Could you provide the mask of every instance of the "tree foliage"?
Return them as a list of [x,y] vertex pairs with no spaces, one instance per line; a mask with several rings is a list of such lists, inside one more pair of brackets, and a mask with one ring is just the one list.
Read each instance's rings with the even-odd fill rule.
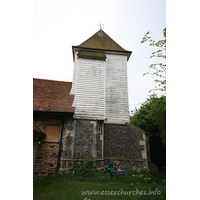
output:
[[163,140],[161,140],[164,146],[166,145],[166,96],[161,96],[159,99],[155,94],[153,95],[152,95],[141,105],[139,109],[136,108],[133,116],[130,117],[130,122],[139,127],[143,129],[147,132],[148,132],[150,137],[153,134],[160,137]]
[[[163,166],[165,165],[166,157],[166,96],[157,97],[155,93],[149,97],[143,104],[142,103],[139,109],[136,108],[133,116],[130,117],[130,122],[144,130],[149,134],[150,148],[152,162],[158,165]],[[151,46],[157,47],[159,50],[152,52],[150,58],[158,58],[165,59],[158,63],[150,64],[149,68],[155,71],[151,73],[148,72],[142,75],[152,75],[156,77],[155,81],[157,84],[153,90],[156,91],[160,90],[166,92],[166,66],[165,62],[166,56],[166,27],[163,32],[164,39],[156,41],[152,39],[148,32],[143,36],[141,43],[149,42]],[[152,93],[152,90],[148,91]]]
[[[153,75],[157,77],[154,81],[159,84],[153,89],[155,91],[159,90],[162,91],[166,91],[166,66],[165,62],[161,62],[159,63],[155,63],[150,65],[149,68],[154,70],[153,74],[148,72],[143,74],[144,75]],[[163,33],[164,39],[162,40],[158,40],[157,42],[150,37],[152,36],[149,36],[149,32],[146,33],[142,39],[141,43],[148,42],[146,41],[150,42],[150,46],[154,46],[160,48],[156,51],[151,53],[153,54],[149,57],[151,58],[155,58],[155,57],[159,58],[166,59],[166,29],[167,28],[163,29]],[[150,92],[153,90],[148,91]]]

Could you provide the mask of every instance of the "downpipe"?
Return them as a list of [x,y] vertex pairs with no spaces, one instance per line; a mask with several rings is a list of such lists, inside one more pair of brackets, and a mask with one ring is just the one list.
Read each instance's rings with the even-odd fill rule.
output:
[[60,156],[61,152],[62,140],[64,125],[64,116],[63,114],[62,121],[62,127],[60,140],[59,149],[58,156],[57,167],[57,171],[56,169],[57,173],[59,169],[59,163],[61,155]]

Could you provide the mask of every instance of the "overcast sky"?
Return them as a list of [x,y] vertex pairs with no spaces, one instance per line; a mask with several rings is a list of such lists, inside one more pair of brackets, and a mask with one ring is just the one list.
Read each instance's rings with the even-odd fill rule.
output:
[[156,40],[163,39],[163,30],[166,26],[166,0],[160,0],[88,0],[33,0],[33,29],[34,45],[33,52],[34,64],[33,77],[38,78],[65,81],[72,81],[74,63],[73,65],[72,45],[79,45],[99,30],[98,22],[102,22],[102,29],[120,45],[127,50],[133,51],[128,63],[128,79],[129,101],[129,111],[145,101],[148,96],[148,91],[155,86],[154,81],[155,77],[149,76],[143,76],[143,73],[152,71],[147,67],[156,61],[149,58],[151,54],[155,49],[147,43],[141,44],[142,38],[148,30],[152,38]]

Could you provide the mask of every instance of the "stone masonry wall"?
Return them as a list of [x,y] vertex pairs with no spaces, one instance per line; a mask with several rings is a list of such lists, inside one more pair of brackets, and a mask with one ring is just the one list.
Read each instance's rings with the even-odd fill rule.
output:
[[[58,114],[54,113],[50,113],[34,112],[33,114],[33,118],[36,123],[41,130],[45,132],[45,129],[46,125],[55,125],[60,126],[59,131],[59,135],[58,142],[43,142],[41,139],[41,144],[38,145],[37,159],[36,160],[34,171],[34,177],[36,178],[45,176],[49,174],[55,174],[57,169],[58,156],[59,150],[59,145],[61,136],[63,115]],[[60,157],[59,159],[59,166],[60,164]]]
[[75,142],[73,143],[75,144],[74,157],[81,157],[81,153],[83,153],[85,155],[93,155],[94,158],[102,158],[102,134],[103,130],[102,126],[102,122],[97,121],[83,120],[76,120],[76,121]]
[[34,177],[41,177],[45,176],[49,174],[55,174],[57,169],[58,156],[59,148],[59,143],[41,143],[38,147],[38,152],[35,166]]
[[73,158],[74,154],[74,146],[75,130],[75,121],[73,120],[69,120],[64,123],[62,139],[62,150],[61,157],[64,158]]
[[[61,165],[59,169],[59,173],[60,172],[73,169],[74,161],[74,159],[81,158],[82,156],[82,152],[84,156],[92,155],[94,159],[95,158],[102,158],[103,154],[102,148],[103,132],[104,131],[103,126],[103,121],[89,120],[76,119],[72,119],[65,122],[63,130],[62,141],[62,142]],[[97,161],[95,164],[99,167],[101,166],[101,161]]]
[[137,168],[148,167],[147,160],[148,159],[146,155],[148,154],[149,156],[148,150],[146,147],[146,138],[144,133],[143,133],[134,126],[129,124],[130,125],[105,124],[104,127],[104,153],[105,163],[104,161],[105,166],[106,166],[109,160],[115,160],[120,161],[121,165],[122,166],[128,168]]
[[110,157],[123,158],[142,159],[141,151],[144,150],[144,146],[140,145],[139,144],[139,140],[143,140],[143,135],[137,131],[133,131],[132,128],[125,125],[107,124],[104,125],[105,128],[104,139],[104,157]]
[[103,154],[102,149],[103,131],[104,133],[103,124],[101,121],[97,121],[96,132],[97,130],[96,137],[96,144],[97,158],[101,158],[103,157],[102,152]]
[[93,132],[94,132],[96,128],[94,123],[92,123],[88,120],[77,120],[76,122],[76,126],[75,143],[75,153],[74,157],[80,158],[82,152],[85,155],[90,155],[92,154],[93,136]]

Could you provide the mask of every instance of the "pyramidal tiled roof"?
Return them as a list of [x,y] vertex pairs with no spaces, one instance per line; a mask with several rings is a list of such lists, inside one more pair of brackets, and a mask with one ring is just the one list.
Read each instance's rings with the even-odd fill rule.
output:
[[93,35],[85,41],[79,45],[77,46],[72,46],[74,47],[87,48],[94,49],[98,49],[114,51],[121,51],[131,53],[131,51],[128,51],[123,48],[118,44],[109,36],[101,29],[98,31]]

